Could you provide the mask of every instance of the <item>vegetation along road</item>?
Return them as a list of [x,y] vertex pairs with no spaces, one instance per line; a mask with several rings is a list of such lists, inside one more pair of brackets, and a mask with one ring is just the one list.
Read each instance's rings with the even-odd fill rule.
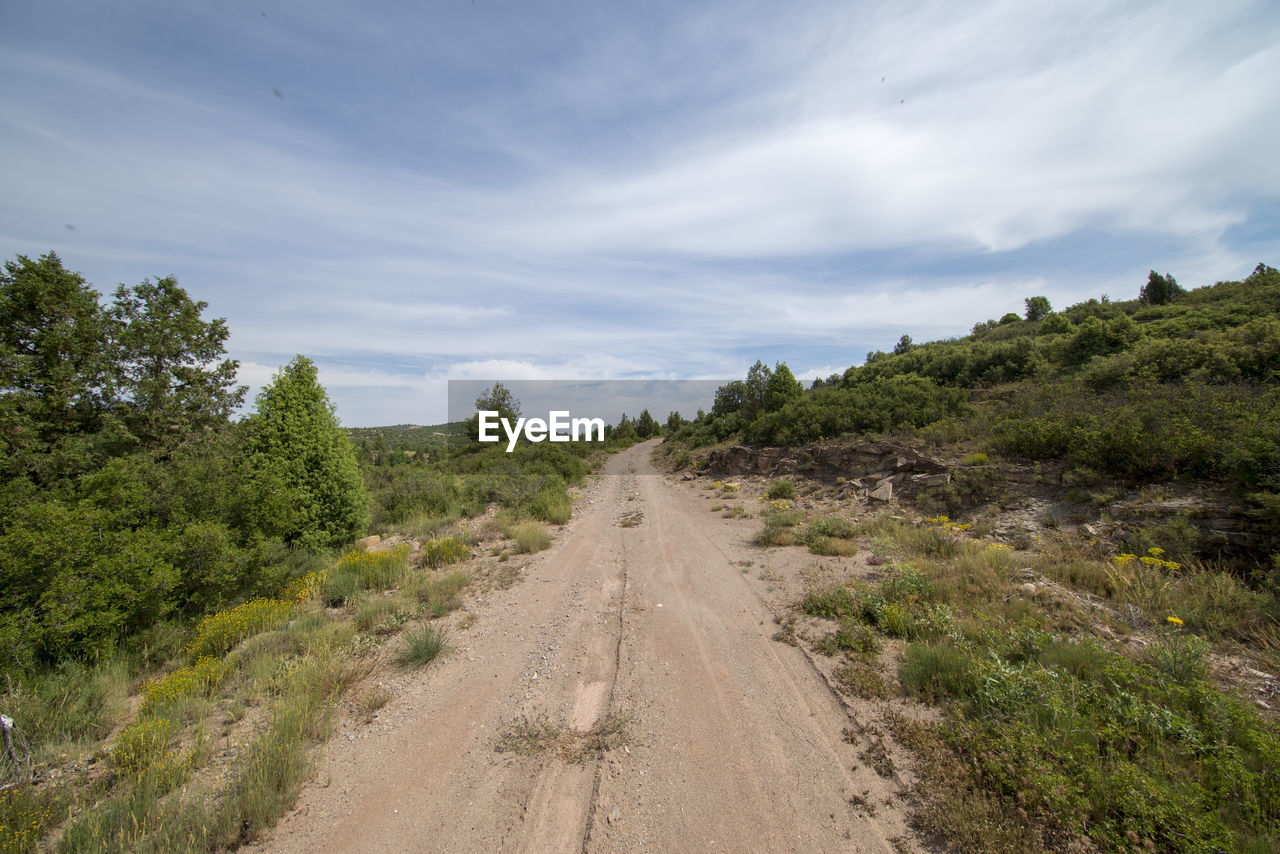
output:
[[844,739],[848,712],[799,648],[775,642],[772,614],[739,564],[759,554],[739,529],[708,513],[692,488],[658,475],[648,462],[652,441],[617,454],[579,500],[579,510],[556,545],[528,568],[524,583],[495,593],[475,610],[477,621],[457,637],[449,658],[383,707],[382,724],[363,737],[333,739],[316,779],[261,848],[268,851],[783,851],[893,851],[891,840],[906,833],[901,813],[890,804],[869,814],[851,809],[850,798],[892,803],[898,785],[858,761],[859,748]]

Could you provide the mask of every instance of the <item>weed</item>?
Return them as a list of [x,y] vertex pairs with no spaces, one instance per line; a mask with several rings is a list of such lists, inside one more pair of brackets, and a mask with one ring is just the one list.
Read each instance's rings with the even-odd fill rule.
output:
[[553,723],[547,716],[523,717],[518,719],[503,730],[495,745],[495,750],[527,756],[553,751],[565,762],[576,763],[599,757],[624,743],[626,739],[626,729],[632,719],[630,715],[610,714],[601,718],[587,730],[581,731]]
[[796,491],[795,485],[791,480],[785,479],[780,479],[771,482],[766,493],[769,499],[791,499],[795,497]]
[[259,598],[244,603],[229,610],[219,612],[203,619],[196,627],[194,638],[188,647],[187,654],[193,662],[204,656],[222,656],[242,640],[252,635],[282,624],[293,614],[294,602]]
[[832,675],[839,689],[847,694],[865,699],[888,699],[892,692],[880,672],[872,664],[862,661],[853,660],[844,663],[836,668]]
[[470,556],[470,549],[456,537],[431,538],[422,544],[421,564],[433,569],[467,560]]
[[528,522],[515,525],[511,530],[510,535],[515,542],[515,552],[522,554],[535,553],[550,547],[551,542],[550,537],[545,527],[538,523]]
[[403,579],[407,565],[409,550],[408,546],[400,545],[385,551],[373,552],[359,550],[346,553],[338,561],[334,571],[336,575],[351,574],[357,576],[361,589],[384,590],[396,586]]
[[428,623],[406,633],[405,642],[398,655],[398,659],[404,667],[420,667],[425,666],[450,649],[448,642],[446,629]]
[[847,587],[840,586],[821,591],[811,591],[800,601],[800,608],[806,614],[834,619],[853,617],[860,612],[860,605]]

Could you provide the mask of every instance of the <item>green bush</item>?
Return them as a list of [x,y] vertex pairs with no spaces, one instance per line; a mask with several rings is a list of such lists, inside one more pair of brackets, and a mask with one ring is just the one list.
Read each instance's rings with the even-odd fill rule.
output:
[[787,479],[780,479],[771,482],[767,491],[767,497],[771,499],[791,499],[795,497],[796,489],[794,482]]
[[428,624],[424,624],[406,633],[404,644],[399,654],[400,663],[407,667],[423,667],[450,649],[447,632],[444,628]]
[[433,569],[467,560],[470,556],[470,551],[465,544],[455,537],[445,537],[443,538],[434,538],[423,543],[421,559],[422,564]]

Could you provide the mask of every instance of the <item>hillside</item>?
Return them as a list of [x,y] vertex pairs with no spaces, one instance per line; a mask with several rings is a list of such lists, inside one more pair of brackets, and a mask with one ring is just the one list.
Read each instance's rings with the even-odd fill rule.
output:
[[864,363],[802,389],[782,364],[776,372],[758,363],[745,380],[722,387],[712,411],[667,437],[691,449],[717,443],[794,446],[842,437],[894,437],[932,448],[988,454],[1014,463],[1055,465],[1062,484],[1084,495],[1104,495],[1108,489],[1188,483],[1226,492],[1243,504],[1242,523],[1247,535],[1230,542],[1188,544],[1188,551],[1214,552],[1261,567],[1269,563],[1280,533],[1280,273],[1261,263],[1249,278],[1184,291],[1172,278],[1153,273],[1136,300],[1114,301],[1104,296],[1054,312],[1042,296],[1026,299],[1026,312],[980,322],[963,338],[915,344],[905,335],[892,353],[872,352]]

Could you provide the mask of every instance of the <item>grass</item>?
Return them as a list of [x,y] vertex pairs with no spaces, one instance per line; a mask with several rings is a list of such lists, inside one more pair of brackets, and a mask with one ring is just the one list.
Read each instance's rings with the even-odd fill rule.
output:
[[626,730],[631,721],[631,715],[611,714],[601,717],[586,731],[579,731],[553,722],[544,715],[518,718],[501,732],[495,745],[496,750],[523,756],[530,756],[551,752],[567,763],[578,763],[597,758],[625,743],[627,739]]
[[[8,682],[0,703],[16,722],[18,739],[32,745],[32,765],[48,783],[0,790],[0,851],[33,851],[55,825],[62,824],[56,850],[71,852],[228,851],[253,840],[289,807],[312,770],[312,746],[328,737],[332,710],[338,698],[370,672],[375,660],[359,656],[357,632],[394,633],[415,607],[439,617],[459,607],[470,578],[464,572],[407,574],[407,548],[378,553],[350,552],[325,571],[295,579],[280,599],[256,599],[206,618],[193,627],[188,644],[163,639],[176,658],[157,668],[155,655],[134,653],[95,666],[69,665],[35,679]],[[254,706],[262,709],[261,718],[242,739],[228,775],[203,773],[216,746]],[[447,647],[443,628],[428,623],[406,634],[400,659],[411,666],[427,663]],[[391,698],[376,684],[361,691],[351,706],[367,719]],[[101,756],[104,772],[90,778],[75,766]],[[129,685],[137,685],[136,716],[127,720]],[[376,592],[398,583],[406,588],[393,596]],[[350,604],[346,611],[325,611],[323,604]]]
[[425,666],[450,649],[446,629],[426,623],[406,633],[403,646],[397,656],[399,662],[406,667],[421,667]]
[[551,540],[545,526],[535,522],[527,522],[514,525],[508,534],[515,543],[516,553],[523,554],[535,553],[550,548]]
[[467,560],[470,556],[470,550],[458,537],[436,537],[424,542],[422,547],[421,564],[433,569]]
[[[803,612],[837,621],[837,629],[814,646],[845,658],[832,675],[837,688],[850,695],[882,700],[894,693],[876,665],[875,645],[864,641],[870,629],[895,640],[897,682],[908,696],[938,707],[938,723],[924,723],[890,712],[893,735],[916,755],[919,794],[914,820],[923,831],[946,841],[950,849],[1016,852],[1092,847],[1100,850],[1275,851],[1280,832],[1280,729],[1229,688],[1212,683],[1207,666],[1211,639],[1257,638],[1264,646],[1273,600],[1222,573],[1176,565],[1157,552],[1110,561],[1061,537],[1038,555],[1022,555],[968,539],[967,532],[937,518],[924,525],[878,522],[859,526],[862,534],[876,537],[876,553],[892,559],[877,581],[810,592],[798,605]],[[1077,630],[1100,619],[1077,599],[1009,597],[1026,564],[1065,585],[1074,580],[1114,605],[1142,602],[1149,613],[1145,652],[1132,656]]]
[[778,479],[770,483],[766,494],[769,499],[791,499],[795,497],[796,493],[796,486],[791,480],[785,479]]

